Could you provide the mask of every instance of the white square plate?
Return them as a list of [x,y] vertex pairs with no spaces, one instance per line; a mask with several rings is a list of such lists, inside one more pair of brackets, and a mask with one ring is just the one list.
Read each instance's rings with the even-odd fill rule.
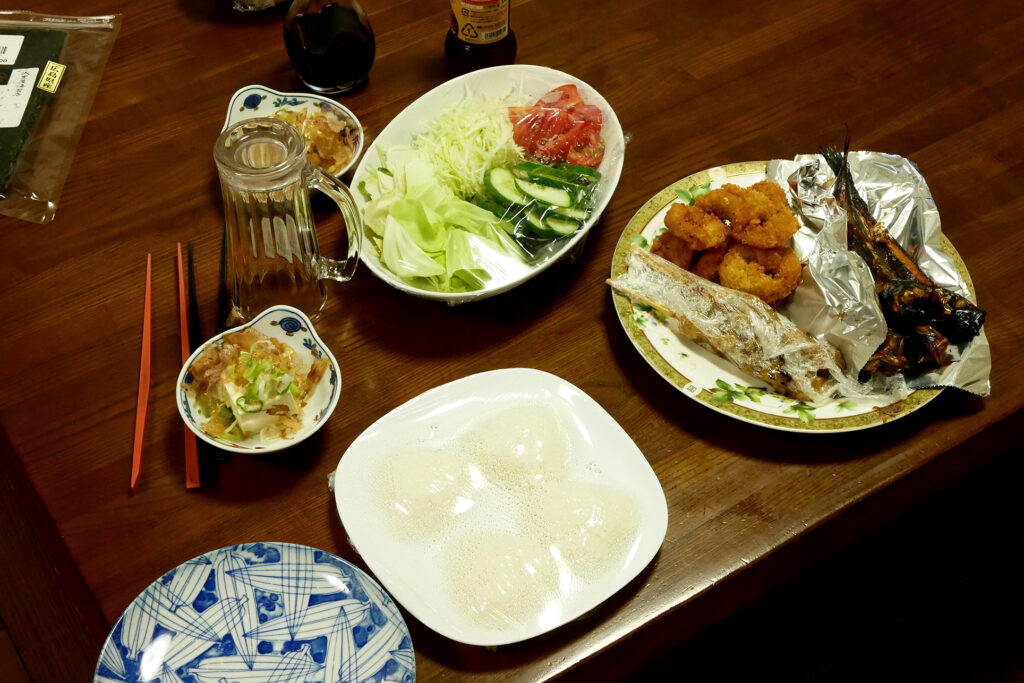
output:
[[[432,389],[393,410],[364,431],[345,452],[335,473],[334,488],[339,514],[353,546],[393,597],[423,623],[450,639],[473,645],[495,646],[525,640],[555,628],[586,613],[625,586],[653,559],[664,539],[667,528],[667,506],[662,487],[643,454],[628,435],[602,407],[581,390],[558,377],[538,370],[518,368],[479,373]],[[639,529],[622,562],[584,580],[576,578],[569,590],[558,590],[557,605],[548,605],[537,618],[507,623],[496,628],[473,619],[457,606],[446,572],[453,544],[443,540],[424,544],[398,538],[388,514],[386,489],[382,484],[385,458],[404,449],[432,450],[452,445],[477,423],[502,411],[527,405],[553,411],[564,425],[571,455],[564,481],[600,484],[634,500]],[[472,532],[491,524],[486,506],[474,512]],[[475,558],[465,558],[468,568],[476,566]]]

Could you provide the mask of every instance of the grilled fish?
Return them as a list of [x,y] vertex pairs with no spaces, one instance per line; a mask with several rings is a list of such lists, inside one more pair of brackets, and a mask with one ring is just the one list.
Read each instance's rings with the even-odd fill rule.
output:
[[848,217],[848,246],[864,259],[873,275],[882,310],[889,328],[886,339],[861,371],[862,377],[877,374],[889,376],[901,372],[913,375],[946,367],[953,360],[948,351],[949,344],[965,344],[978,335],[984,322],[986,313],[963,296],[935,284],[892,236],[883,224],[874,220],[864,200],[857,192],[848,163],[849,138],[842,153],[833,148],[822,149],[821,153],[836,176],[833,195]]

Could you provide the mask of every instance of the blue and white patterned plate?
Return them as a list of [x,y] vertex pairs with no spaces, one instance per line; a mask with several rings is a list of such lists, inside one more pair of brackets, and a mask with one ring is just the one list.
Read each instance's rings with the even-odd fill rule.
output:
[[209,552],[180,565],[153,583],[130,604],[107,638],[96,668],[93,683],[331,683],[400,681],[415,682],[415,659],[409,631],[395,603],[373,579],[356,567],[327,552],[301,545],[268,542],[238,545]]
[[353,168],[359,160],[364,147],[365,134],[361,124],[353,112],[337,102],[327,97],[306,93],[283,93],[261,85],[248,85],[235,92],[229,103],[223,129],[227,129],[232,124],[253,118],[264,117],[271,117],[279,110],[294,110],[318,108],[330,111],[349,124],[355,132],[354,138],[355,144],[352,158],[346,166],[333,175],[340,178]]
[[[199,438],[217,447],[234,452],[247,451],[272,452],[293,446],[316,432],[332,413],[338,402],[341,388],[341,374],[337,360],[317,335],[310,320],[301,310],[285,305],[280,305],[265,310],[246,324],[227,330],[206,342],[194,351],[184,365],[178,377],[177,402],[179,413],[186,424]],[[303,427],[290,438],[264,441],[257,435],[238,442],[212,437],[202,430],[201,425],[205,420],[187,389],[192,380],[188,370],[200,353],[212,344],[223,344],[223,336],[250,327],[293,348],[299,358],[306,357],[307,365],[320,358],[328,358],[329,369],[310,395],[302,415]]]

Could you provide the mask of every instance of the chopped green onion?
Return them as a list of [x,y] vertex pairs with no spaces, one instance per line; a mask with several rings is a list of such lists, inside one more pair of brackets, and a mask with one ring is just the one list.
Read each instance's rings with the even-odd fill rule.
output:
[[286,389],[295,397],[300,397],[302,392],[300,390],[294,383],[290,383]]
[[264,404],[262,400],[258,399],[253,400],[249,400],[247,396],[239,396],[236,400],[236,404],[244,413],[253,413],[260,412],[263,408]]

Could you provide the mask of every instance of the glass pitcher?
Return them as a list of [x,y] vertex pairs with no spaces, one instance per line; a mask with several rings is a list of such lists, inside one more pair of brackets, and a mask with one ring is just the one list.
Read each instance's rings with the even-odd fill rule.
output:
[[[299,308],[313,320],[318,317],[326,302],[325,278],[342,282],[350,280],[357,266],[362,230],[361,218],[349,190],[333,177],[306,159],[304,139],[297,130],[284,121],[268,118],[256,118],[239,122],[222,132],[215,145],[214,156],[219,171],[225,211],[225,281],[230,300],[229,325],[240,324],[272,305],[286,304]],[[348,257],[340,261],[321,256],[310,208],[309,189],[319,190],[336,201],[344,219],[348,241]]]

